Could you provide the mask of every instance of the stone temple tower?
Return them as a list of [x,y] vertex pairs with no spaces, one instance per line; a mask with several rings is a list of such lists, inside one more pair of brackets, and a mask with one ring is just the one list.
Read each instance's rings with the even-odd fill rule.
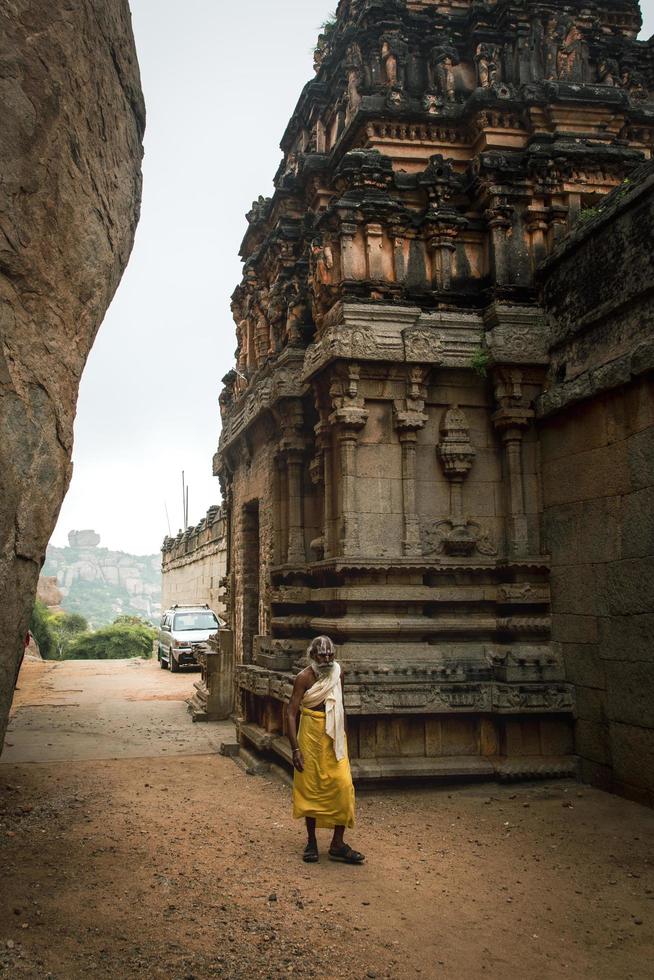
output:
[[636,0],[488,0],[342,0],[315,49],[316,77],[306,85],[284,135],[274,195],[253,203],[243,244],[244,275],[232,298],[238,343],[236,368],[226,376],[221,397],[222,433],[215,463],[229,517],[228,614],[237,666],[241,741],[288,758],[283,706],[309,638],[323,632],[334,638],[345,673],[353,774],[361,778],[429,775],[553,775],[571,771],[574,694],[551,634],[549,564],[541,527],[542,503],[538,427],[533,406],[549,377],[548,322],[538,303],[538,268],[562,237],[651,154],[654,122],[652,49],[636,39],[641,20]]

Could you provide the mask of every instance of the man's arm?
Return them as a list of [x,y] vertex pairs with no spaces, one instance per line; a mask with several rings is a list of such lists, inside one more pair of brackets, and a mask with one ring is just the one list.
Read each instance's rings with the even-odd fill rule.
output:
[[287,733],[293,752],[293,765],[298,771],[302,772],[304,768],[304,762],[301,751],[299,750],[297,738],[297,717],[299,712],[302,699],[309,685],[303,669],[295,678],[291,699],[287,707]]

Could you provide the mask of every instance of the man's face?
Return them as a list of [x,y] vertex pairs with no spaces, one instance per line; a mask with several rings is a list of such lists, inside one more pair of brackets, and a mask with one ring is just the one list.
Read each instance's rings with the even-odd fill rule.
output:
[[322,674],[330,671],[334,661],[334,651],[332,646],[327,643],[322,643],[314,647],[311,659],[317,671]]

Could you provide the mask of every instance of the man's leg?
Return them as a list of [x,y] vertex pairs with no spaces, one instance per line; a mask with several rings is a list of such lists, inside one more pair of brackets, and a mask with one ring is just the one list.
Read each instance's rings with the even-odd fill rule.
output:
[[344,843],[344,838],[345,826],[335,826],[332,841],[330,845],[331,849],[337,850],[343,847]]
[[344,841],[344,836],[345,826],[338,825],[334,829],[333,837],[329,850],[329,857],[333,860],[339,860],[349,864],[361,864],[364,860],[364,856],[359,852],[352,850]]
[[316,819],[311,817],[305,817],[308,841],[303,854],[303,860],[308,863],[314,863],[319,860],[319,856],[316,835]]

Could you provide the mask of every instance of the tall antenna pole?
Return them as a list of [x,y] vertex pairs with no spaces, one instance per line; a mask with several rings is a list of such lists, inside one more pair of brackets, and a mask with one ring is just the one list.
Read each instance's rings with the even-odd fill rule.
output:
[[165,510],[168,529],[168,533],[169,537],[172,537],[171,529],[168,511],[167,506],[167,504],[164,500],[164,504]]
[[183,522],[184,532],[187,528],[186,511],[186,498],[185,477],[185,473],[182,469],[182,496],[183,518]]
[[186,488],[185,511],[186,528],[188,527],[189,519],[189,488],[187,484]]

